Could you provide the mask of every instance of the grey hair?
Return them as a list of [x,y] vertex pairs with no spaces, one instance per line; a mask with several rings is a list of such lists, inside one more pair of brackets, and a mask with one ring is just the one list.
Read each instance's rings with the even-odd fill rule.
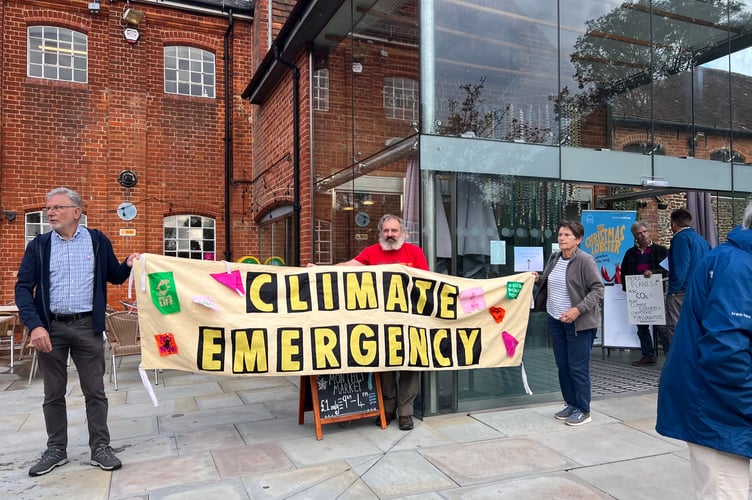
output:
[[401,232],[406,232],[405,227],[403,220],[399,217],[395,215],[389,214],[384,214],[381,218],[378,224],[378,230],[380,233],[383,228],[384,223],[390,220],[397,220],[399,223]]
[[648,224],[643,221],[637,221],[632,224],[630,229],[632,234],[634,235],[636,231],[640,228],[650,229],[648,225]]
[[743,229],[748,229],[752,227],[752,202],[750,202],[746,207],[743,219],[742,224]]
[[68,188],[63,187],[59,187],[54,189],[47,193],[46,198],[49,200],[52,196],[59,195],[63,195],[69,198],[72,204],[77,207],[82,208],[82,199],[80,195],[75,191]]

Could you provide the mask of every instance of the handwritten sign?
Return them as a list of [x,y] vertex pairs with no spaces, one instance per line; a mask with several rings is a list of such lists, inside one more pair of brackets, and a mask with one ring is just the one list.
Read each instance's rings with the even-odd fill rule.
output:
[[641,324],[666,325],[665,310],[665,305],[663,292],[662,275],[656,274],[648,278],[638,275],[634,275],[626,276],[626,285],[627,307],[629,322],[631,324]]
[[[386,427],[379,373],[347,373],[301,377],[301,393],[299,413],[299,424],[304,424],[304,411],[313,410],[317,439],[322,440],[322,424],[353,420],[376,416],[381,418],[382,429]],[[310,393],[307,391],[310,385]]]

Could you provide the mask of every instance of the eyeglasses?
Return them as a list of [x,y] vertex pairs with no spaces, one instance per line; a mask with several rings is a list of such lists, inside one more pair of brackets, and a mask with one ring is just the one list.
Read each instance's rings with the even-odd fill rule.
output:
[[41,210],[46,213],[51,212],[59,212],[63,209],[68,208],[77,208],[77,206],[73,205],[53,205],[55,206],[45,207]]

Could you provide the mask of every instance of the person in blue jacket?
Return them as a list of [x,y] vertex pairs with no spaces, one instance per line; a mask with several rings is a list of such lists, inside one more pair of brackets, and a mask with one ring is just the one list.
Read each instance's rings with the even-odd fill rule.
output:
[[37,351],[38,362],[43,376],[44,390],[43,410],[48,438],[47,447],[40,460],[29,469],[29,476],[39,476],[67,463],[67,362],[69,354],[77,369],[81,388],[85,401],[92,464],[104,470],[117,470],[122,465],[110,446],[110,437],[107,423],[108,405],[103,379],[105,369],[103,333],[105,329],[105,312],[107,301],[107,282],[120,285],[128,278],[134,259],[140,256],[134,252],[120,263],[114,254],[110,240],[98,230],[90,230],[79,225],[82,212],[82,199],[78,193],[67,188],[57,188],[48,193],[44,210],[52,231],[36,236],[27,246],[17,276],[15,299],[21,319],[29,330],[31,342]]
[[748,499],[750,484],[750,460],[752,456],[752,283],[752,202],[746,207],[742,224],[729,233],[726,242],[710,252],[698,266],[690,281],[674,339],[659,382],[656,431],[663,435],[685,441],[689,443],[691,474],[697,498]]
[[669,277],[666,298],[666,319],[667,341],[664,345],[664,349],[669,348],[678,322],[688,282],[694,270],[710,249],[708,242],[691,227],[692,217],[688,210],[681,208],[673,211],[670,216],[670,223],[671,229],[674,234],[668,252]]

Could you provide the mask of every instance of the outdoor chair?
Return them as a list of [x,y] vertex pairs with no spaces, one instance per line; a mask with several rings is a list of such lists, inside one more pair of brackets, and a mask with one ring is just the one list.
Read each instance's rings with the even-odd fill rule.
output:
[[[141,350],[139,330],[138,315],[130,312],[116,312],[106,316],[106,335],[108,340],[111,360],[110,367],[110,380],[114,382],[115,390],[118,391],[117,370],[124,356],[141,356]],[[155,385],[158,385],[158,373],[155,369]]]
[[6,315],[4,316],[0,316],[0,347],[9,349],[10,353],[10,369],[13,370],[14,366],[15,337],[17,316],[13,315]]

